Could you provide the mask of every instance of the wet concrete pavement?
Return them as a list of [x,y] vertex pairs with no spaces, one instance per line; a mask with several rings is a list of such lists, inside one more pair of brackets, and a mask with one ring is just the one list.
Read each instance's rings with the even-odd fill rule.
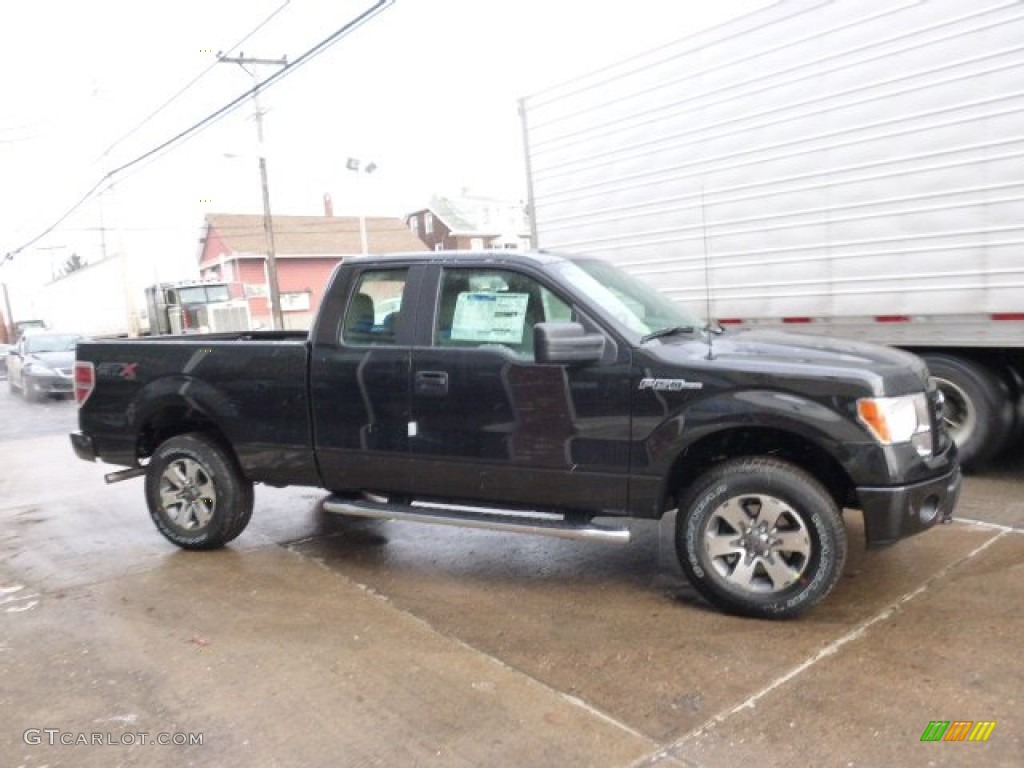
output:
[[[1024,674],[1018,649],[1024,632],[1024,450],[986,474],[968,478],[958,521],[880,552],[865,552],[857,513],[848,516],[852,547],[843,579],[827,601],[801,620],[779,623],[728,617],[708,607],[684,581],[671,547],[671,522],[633,524],[634,541],[622,546],[332,517],[319,508],[324,494],[314,489],[258,489],[253,524],[230,548],[214,553],[184,553],[163,540],[147,518],[140,479],[105,487],[102,467],[74,459],[64,434],[74,422],[73,405],[53,402],[42,437],[9,425],[0,438],[0,750],[5,766],[177,765],[728,766],[743,764],[829,766],[1015,766],[1023,764]],[[997,721],[986,743],[921,743],[921,735],[931,720]],[[21,420],[30,406],[1,393],[0,418]],[[202,734],[202,745],[151,745],[160,734]]]

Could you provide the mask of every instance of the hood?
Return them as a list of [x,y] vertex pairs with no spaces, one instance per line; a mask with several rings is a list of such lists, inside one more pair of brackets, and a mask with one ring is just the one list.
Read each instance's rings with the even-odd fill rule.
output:
[[43,352],[33,353],[27,356],[26,362],[36,363],[51,369],[68,369],[72,368],[75,360],[75,350],[70,351],[48,352]]
[[685,355],[687,366],[694,366],[700,357],[700,368],[733,370],[788,379],[799,378],[839,380],[866,387],[876,396],[887,396],[918,392],[927,388],[928,372],[925,363],[913,354],[885,346],[831,337],[762,330],[732,331],[713,337],[711,343],[712,357],[708,360],[708,342],[690,340],[683,344],[675,343],[676,336],[661,346],[657,356],[667,362],[683,362],[678,356]]

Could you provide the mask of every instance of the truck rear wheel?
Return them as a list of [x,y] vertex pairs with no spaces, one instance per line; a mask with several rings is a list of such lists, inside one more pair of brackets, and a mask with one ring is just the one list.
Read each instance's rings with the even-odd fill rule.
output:
[[695,588],[709,601],[728,612],[759,618],[791,618],[819,603],[834,587],[842,573],[846,555],[846,531],[838,507],[824,487],[804,471],[782,460],[755,457],[727,460],[702,475],[680,498],[676,527],[676,549],[682,569]]
[[154,453],[147,468],[145,487],[146,498],[151,517],[159,531],[173,543],[185,549],[206,550],[222,547],[242,533],[251,518],[254,498],[252,483],[244,478],[233,456],[208,437],[197,433],[178,435],[163,442]]
[[1014,422],[1014,405],[1006,382],[984,365],[968,359],[946,355],[927,354],[922,356],[945,399],[943,418],[950,435],[956,443],[961,464],[968,469],[975,469],[982,466],[1005,446],[1011,435]]

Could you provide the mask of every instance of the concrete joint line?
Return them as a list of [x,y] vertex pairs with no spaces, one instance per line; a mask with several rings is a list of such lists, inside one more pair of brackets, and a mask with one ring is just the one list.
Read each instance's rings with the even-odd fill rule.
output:
[[970,526],[985,529],[999,531],[1012,534],[1024,534],[1024,529],[1014,527],[970,518],[955,517],[954,521]]
[[741,703],[712,717],[704,723],[658,751],[632,764],[631,768],[648,768],[667,758],[675,758],[674,753],[689,742],[746,709],[753,709],[761,699],[792,680],[824,659],[836,654],[840,649],[863,636],[873,626],[889,619],[905,604],[927,591],[938,581],[960,566],[976,557],[1013,530],[1003,530],[961,558],[949,564],[923,582],[921,586],[903,595],[876,614],[829,644],[807,659],[776,679]]
[[518,674],[524,676],[535,684],[555,693],[563,699],[578,708],[582,709],[594,717],[622,730],[640,740],[654,744],[658,743],[649,736],[637,730],[597,708],[576,696],[571,695],[555,689],[520,670],[514,669],[495,657],[487,656],[506,669],[511,669]]
[[526,680],[530,684],[537,686],[577,708],[582,709],[590,715],[652,745],[657,744],[656,740],[577,697],[556,689],[524,671],[508,664],[497,657],[468,643],[455,635],[442,631],[425,619],[397,605],[391,598],[368,585],[353,579],[330,568],[322,559],[316,558],[292,548],[293,544],[300,544],[318,537],[312,537],[283,545],[285,549],[295,555],[331,572],[334,576],[354,586],[374,598],[383,602],[410,620],[421,625],[434,634],[452,642],[464,649],[485,658],[489,662]]

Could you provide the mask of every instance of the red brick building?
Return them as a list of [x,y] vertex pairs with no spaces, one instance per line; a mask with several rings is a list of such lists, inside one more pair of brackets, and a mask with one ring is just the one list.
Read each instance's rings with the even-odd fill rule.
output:
[[[273,222],[278,283],[285,328],[304,329],[309,327],[322,299],[328,278],[336,265],[346,256],[357,255],[362,252],[359,217],[274,215]],[[205,220],[205,232],[201,242],[199,265],[201,279],[224,279],[230,283],[233,296],[247,298],[254,324],[265,329],[272,326],[265,261],[267,252],[263,215],[254,214],[208,214]],[[421,251],[426,247],[400,218],[366,217],[368,251],[375,254]]]

